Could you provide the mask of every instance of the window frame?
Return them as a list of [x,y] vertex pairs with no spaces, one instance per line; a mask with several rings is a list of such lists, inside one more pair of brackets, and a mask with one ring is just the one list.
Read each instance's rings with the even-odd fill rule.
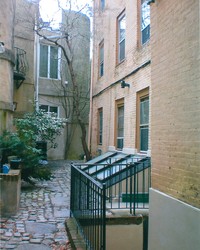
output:
[[[50,115],[54,117],[59,118],[60,114],[59,116],[59,110],[60,112],[59,107],[60,106],[53,106],[45,104],[40,104],[39,107],[40,110],[42,110]],[[57,108],[57,113],[56,112],[52,112],[51,109],[52,108]],[[43,106],[47,108],[47,112],[46,109],[41,108],[41,106]],[[58,114],[54,116],[53,113],[55,114]]]
[[[60,80],[60,67],[61,59],[60,61],[61,55],[61,49],[59,47],[47,44],[41,43],[40,42],[39,59],[39,77],[42,78],[57,80]],[[41,76],[41,46],[47,47],[47,67],[45,76]],[[51,59],[52,49],[53,49],[56,48],[57,50],[57,58],[58,56],[57,63],[57,78],[51,77],[52,72],[51,70],[51,66],[52,62],[56,61],[56,59]]]
[[[149,141],[150,117],[150,103],[149,88],[147,88],[138,92],[137,93],[136,113],[136,147],[138,151],[138,152],[145,153],[149,150]],[[147,97],[149,101],[148,110],[148,123],[146,124],[141,124],[141,100],[142,100],[146,99]],[[145,126],[148,127],[148,131],[147,146],[147,150],[142,150],[141,147],[141,128]]]
[[[115,121],[115,143],[114,143],[116,147],[117,150],[123,150],[124,144],[124,115],[125,113],[124,98],[123,98],[119,100],[116,100],[116,106],[115,104],[116,108],[115,115],[116,116]],[[123,107],[123,136],[119,136],[119,108],[120,108]],[[118,147],[118,140],[122,140],[122,147]]]
[[[102,40],[99,45],[99,78],[103,77],[104,74],[104,40]],[[102,54],[102,59],[101,57]],[[103,51],[101,51],[102,49]]]
[[98,145],[102,145],[103,143],[103,108],[99,108],[98,111]]
[[[150,39],[150,5],[148,5],[148,0],[140,0],[140,25],[141,29],[140,27],[141,40],[140,38],[141,42],[141,45],[145,45]],[[149,24],[145,25],[145,27],[143,27],[143,12],[144,14],[143,9],[144,8],[143,5],[147,5],[145,6],[148,7],[149,11],[149,17],[145,17],[149,19]],[[146,37],[144,36],[145,32],[147,33]]]
[[[117,18],[117,64],[119,64],[125,60],[126,55],[125,51],[126,45],[126,14],[124,9],[123,11]],[[123,20],[124,18],[125,25],[125,29],[123,38],[121,40],[121,35],[122,35],[120,27]],[[123,53],[124,55],[121,59],[122,54],[121,50],[121,46],[123,49]],[[121,45],[124,44],[124,47]]]
[[100,10],[103,11],[105,10],[105,0],[99,0]]

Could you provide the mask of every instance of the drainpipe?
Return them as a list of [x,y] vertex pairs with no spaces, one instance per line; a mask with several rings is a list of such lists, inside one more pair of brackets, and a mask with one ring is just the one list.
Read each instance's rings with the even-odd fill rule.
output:
[[93,64],[93,60],[90,62],[92,63],[91,72],[91,76],[90,91],[90,106],[89,121],[88,137],[88,144],[90,152],[91,152],[91,143],[92,137],[91,139],[92,135],[92,124],[93,108],[93,100],[92,96],[93,90],[93,81],[94,83],[93,76],[93,71],[94,73],[93,66],[94,68]]
[[[92,125],[93,109],[93,92],[94,76],[94,62],[93,64],[94,58],[94,50],[95,42],[93,37],[92,44],[92,48],[93,48],[91,52],[92,54],[91,59],[92,57],[91,62],[91,66],[92,64],[91,71],[91,75],[90,92],[90,107],[89,120],[88,137],[88,147],[90,151],[91,154],[91,150],[92,134]],[[94,20],[96,19],[93,19],[93,25],[92,30],[93,28],[93,35],[95,31],[94,28],[95,27]]]
[[35,109],[38,110],[39,108],[39,103],[38,99],[39,91],[39,73],[38,75],[39,68],[38,63],[39,65],[38,57],[39,59],[39,41],[38,36],[39,35],[35,34],[35,56],[34,60],[35,70],[34,76],[35,80],[34,78],[35,86]]
[[[35,31],[34,48],[34,78],[35,90],[34,97],[34,101],[35,109],[38,110],[39,108],[39,102],[38,98],[39,94],[39,36],[38,36]],[[35,22],[35,30],[37,30],[37,24],[39,16],[39,0],[37,4],[38,8],[36,13]]]

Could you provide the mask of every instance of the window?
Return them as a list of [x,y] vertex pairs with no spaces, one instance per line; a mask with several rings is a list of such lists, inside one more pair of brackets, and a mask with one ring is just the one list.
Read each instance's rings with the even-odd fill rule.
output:
[[100,0],[100,9],[103,11],[105,8],[105,0]]
[[146,43],[150,38],[150,5],[146,4],[149,2],[146,0],[141,0],[141,40],[142,44]]
[[102,141],[103,137],[102,139],[103,135],[103,110],[102,108],[98,110],[98,144],[101,145],[102,145]]
[[54,79],[59,79],[59,48],[53,46],[40,44],[40,69],[39,73],[40,77],[42,77]]
[[136,145],[137,149],[141,152],[142,151],[147,151],[149,147],[149,139],[148,141],[149,135],[149,89],[147,88],[137,93],[137,124]]
[[99,46],[99,75],[101,78],[104,74],[104,42],[102,41]]
[[147,151],[148,149],[148,144],[149,126],[149,96],[140,99],[140,151]]
[[123,148],[124,136],[124,104],[119,102],[117,104],[117,132],[116,130],[117,136],[117,149],[118,149],[122,150]]
[[49,113],[50,114],[55,117],[58,117],[59,115],[58,111],[58,107],[56,106],[42,105],[40,105],[39,108],[45,112]]
[[124,12],[123,14],[119,16],[118,21],[118,63],[119,63],[124,60],[125,56],[125,38],[126,24],[126,20]]

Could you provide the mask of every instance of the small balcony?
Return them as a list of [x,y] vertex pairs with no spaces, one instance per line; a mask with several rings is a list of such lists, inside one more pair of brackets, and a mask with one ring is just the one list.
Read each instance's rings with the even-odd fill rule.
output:
[[22,49],[15,47],[14,46],[15,59],[14,76],[14,80],[16,81],[16,85],[18,89],[26,78],[26,74],[28,67],[28,65],[26,55],[26,51]]

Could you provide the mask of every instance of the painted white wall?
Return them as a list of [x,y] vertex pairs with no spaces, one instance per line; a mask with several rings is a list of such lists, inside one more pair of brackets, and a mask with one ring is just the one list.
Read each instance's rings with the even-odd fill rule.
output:
[[148,250],[200,250],[200,209],[198,209],[171,197],[152,188],[150,191],[149,216],[149,241]]

